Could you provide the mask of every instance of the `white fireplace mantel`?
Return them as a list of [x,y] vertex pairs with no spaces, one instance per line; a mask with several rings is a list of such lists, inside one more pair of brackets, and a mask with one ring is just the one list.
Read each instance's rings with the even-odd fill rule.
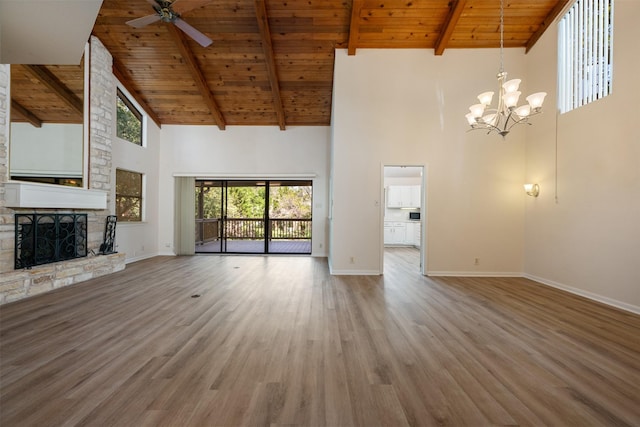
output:
[[46,184],[14,181],[5,182],[5,206],[11,208],[87,209],[91,209],[102,210],[107,208],[107,192],[99,190],[86,189],[80,188]]

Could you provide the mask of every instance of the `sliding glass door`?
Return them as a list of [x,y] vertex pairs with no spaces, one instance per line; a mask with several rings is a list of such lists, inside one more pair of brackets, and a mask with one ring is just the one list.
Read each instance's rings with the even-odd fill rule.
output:
[[237,253],[265,253],[265,222],[266,190],[264,181],[225,181],[226,194],[222,222],[224,252]]
[[195,253],[270,253],[311,254],[311,231],[312,181],[240,180],[197,180],[195,189],[196,193],[196,220]]
[[222,181],[195,181],[195,252],[210,252],[217,253],[222,252],[222,224],[224,200],[225,193],[223,189]]
[[311,181],[269,181],[267,197],[268,253],[311,253],[312,209],[312,186]]

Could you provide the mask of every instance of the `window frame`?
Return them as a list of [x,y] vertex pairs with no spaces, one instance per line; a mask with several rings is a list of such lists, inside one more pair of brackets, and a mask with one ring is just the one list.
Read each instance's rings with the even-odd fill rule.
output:
[[[147,115],[145,111],[139,106],[135,100],[121,84],[117,84],[116,90],[115,109],[116,122],[115,131],[115,135],[119,140],[128,142],[137,146],[146,147],[146,131]],[[140,122],[140,143],[128,140],[123,138],[118,135],[118,110],[117,106],[119,98],[129,110]]]
[[[114,199],[115,205],[115,214],[119,222],[132,224],[133,223],[141,223],[145,221],[145,214],[146,210],[144,205],[145,199],[146,181],[146,177],[144,173],[121,168],[115,168],[115,195]],[[118,171],[132,174],[136,174],[140,176],[140,195],[134,194],[123,194],[118,192]],[[123,197],[139,199],[139,217],[134,220],[126,219],[129,217],[123,217],[119,211],[118,198]]]

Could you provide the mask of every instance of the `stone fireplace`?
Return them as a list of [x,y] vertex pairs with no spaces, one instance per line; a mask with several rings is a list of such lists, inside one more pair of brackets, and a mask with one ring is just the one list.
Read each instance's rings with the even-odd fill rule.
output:
[[[115,117],[114,109],[116,88],[111,74],[103,71],[112,69],[112,57],[97,38],[91,36],[89,115],[91,123],[84,123],[89,129],[89,144],[87,178],[88,188],[78,188],[13,181],[9,181],[8,163],[9,107],[9,66],[0,64],[0,304],[6,303],[125,269],[125,256],[122,252],[98,256],[104,237],[105,220],[110,213],[111,175],[111,142]],[[59,245],[58,253],[63,258],[44,264],[34,261],[24,261],[21,256],[23,252],[33,252],[38,250],[38,242],[27,243],[18,236],[18,230],[23,234],[59,234],[52,239]],[[65,241],[74,240],[73,249],[67,248],[60,250],[60,229],[53,225],[57,220],[66,234]],[[44,250],[55,253],[56,249]],[[76,240],[83,234],[81,242]]]

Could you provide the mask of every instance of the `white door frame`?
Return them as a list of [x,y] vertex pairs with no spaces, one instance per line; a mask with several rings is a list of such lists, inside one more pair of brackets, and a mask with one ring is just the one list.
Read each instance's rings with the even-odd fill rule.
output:
[[421,197],[420,222],[421,226],[420,241],[420,273],[426,276],[427,268],[427,258],[426,260],[427,249],[426,245],[427,241],[426,237],[427,233],[427,182],[427,177],[428,169],[426,164],[382,164],[381,166],[381,194],[380,199],[383,203],[380,203],[380,222],[379,226],[380,230],[381,242],[379,250],[380,258],[380,274],[384,274],[384,216],[386,207],[385,190],[385,176],[384,172],[386,167],[415,167],[422,168],[421,183]]

